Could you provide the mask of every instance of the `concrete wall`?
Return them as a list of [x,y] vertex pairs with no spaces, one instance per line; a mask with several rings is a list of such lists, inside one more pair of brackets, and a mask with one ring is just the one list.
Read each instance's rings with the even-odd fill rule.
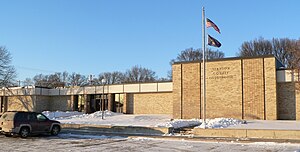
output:
[[138,94],[133,94],[134,101],[133,104],[133,113],[136,114],[168,114],[172,115],[173,113],[173,102],[172,93],[140,93]]
[[[236,58],[217,60],[207,62],[206,75],[206,118],[226,117],[230,117],[242,119],[254,119],[277,120],[277,102],[276,71],[276,59],[273,57],[262,57],[260,58],[245,58],[247,59]],[[202,69],[200,72],[200,63],[194,62],[175,63],[173,66],[173,118],[203,118],[203,104],[203,83],[202,85],[203,75]],[[201,69],[204,67],[201,63]]]
[[299,81],[300,77],[300,71],[287,69],[280,69],[282,70],[278,70],[277,73],[277,82],[290,82]]

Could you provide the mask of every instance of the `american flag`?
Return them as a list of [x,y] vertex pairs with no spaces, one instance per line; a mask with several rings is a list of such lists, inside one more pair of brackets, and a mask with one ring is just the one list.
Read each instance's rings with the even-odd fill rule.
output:
[[212,27],[219,33],[220,33],[220,30],[214,22],[207,18],[206,25],[207,28]]

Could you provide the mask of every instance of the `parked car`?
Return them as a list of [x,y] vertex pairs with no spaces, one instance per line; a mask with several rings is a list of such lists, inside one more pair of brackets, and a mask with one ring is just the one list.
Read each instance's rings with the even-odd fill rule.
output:
[[23,138],[25,138],[32,134],[50,133],[52,135],[58,135],[61,129],[60,122],[48,119],[46,116],[41,113],[31,112],[24,112],[16,111],[18,112],[11,111],[13,112],[4,112],[0,119],[0,132],[7,136],[11,136],[15,134],[19,135]]

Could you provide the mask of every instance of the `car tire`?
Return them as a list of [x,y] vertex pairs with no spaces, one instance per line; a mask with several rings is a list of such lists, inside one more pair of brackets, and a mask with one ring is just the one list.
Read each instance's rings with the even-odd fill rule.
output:
[[56,125],[54,125],[51,130],[51,135],[54,135],[55,136],[59,134],[60,130],[60,126]]
[[19,135],[22,137],[20,138],[25,138],[29,136],[30,131],[28,127],[22,127],[20,130]]

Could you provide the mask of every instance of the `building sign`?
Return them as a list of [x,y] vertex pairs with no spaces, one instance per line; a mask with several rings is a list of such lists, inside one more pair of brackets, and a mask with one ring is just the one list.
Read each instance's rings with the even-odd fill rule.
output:
[[219,79],[231,79],[235,76],[232,72],[232,71],[231,67],[225,66],[223,67],[218,67],[210,68],[209,70],[209,74],[207,78],[208,79],[216,80]]

